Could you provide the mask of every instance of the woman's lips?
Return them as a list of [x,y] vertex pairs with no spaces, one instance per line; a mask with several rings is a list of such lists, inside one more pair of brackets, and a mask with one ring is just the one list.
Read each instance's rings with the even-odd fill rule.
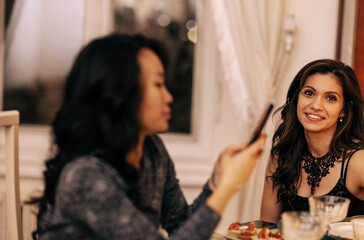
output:
[[316,121],[320,121],[321,120],[325,118],[321,116],[316,114],[309,113],[305,113],[306,117],[310,120]]
[[171,119],[171,111],[167,112],[163,113],[163,114],[167,119]]

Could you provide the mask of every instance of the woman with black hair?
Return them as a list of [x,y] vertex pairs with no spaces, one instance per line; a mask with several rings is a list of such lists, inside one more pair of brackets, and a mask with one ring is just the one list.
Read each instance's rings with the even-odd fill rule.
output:
[[295,77],[289,88],[285,104],[275,112],[281,112],[281,121],[273,137],[272,148],[266,170],[266,177],[261,208],[261,219],[272,222],[278,222],[281,212],[294,210],[299,211],[309,211],[308,196],[332,195],[345,197],[351,200],[348,216],[364,214],[364,146],[364,127],[363,102],[358,81],[353,71],[349,66],[337,61],[326,59],[321,59],[309,63],[302,68]]
[[161,226],[167,231],[170,239],[208,239],[216,226],[225,207],[239,186],[244,183],[256,165],[256,161],[261,154],[265,135],[249,146],[244,145],[231,145],[222,152],[215,166],[215,172],[203,189],[202,193],[191,206],[187,204],[178,183],[173,164],[160,138],[154,134],[166,131],[171,114],[170,104],[174,100],[165,85],[164,70],[165,57],[159,43],[139,35],[133,36],[114,34],[91,42],[80,52],[66,81],[63,103],[52,126],[55,140],[55,156],[46,162],[44,196],[31,201],[39,206],[37,235],[39,239],[164,239],[159,230]]

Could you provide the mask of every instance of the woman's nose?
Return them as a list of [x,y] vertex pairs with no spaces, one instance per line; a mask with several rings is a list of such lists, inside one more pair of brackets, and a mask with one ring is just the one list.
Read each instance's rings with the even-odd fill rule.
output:
[[173,97],[169,90],[166,88],[165,89],[165,101],[169,104],[173,102]]
[[312,104],[312,108],[316,110],[322,110],[323,108],[323,99],[320,97],[316,97],[318,98],[315,98]]

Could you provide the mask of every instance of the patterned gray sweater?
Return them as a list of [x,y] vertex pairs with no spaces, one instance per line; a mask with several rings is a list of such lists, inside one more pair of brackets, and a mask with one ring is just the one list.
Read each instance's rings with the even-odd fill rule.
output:
[[156,136],[147,138],[142,160],[143,170],[139,184],[139,194],[144,206],[153,211],[144,212],[135,206],[127,194],[128,186],[112,166],[94,156],[86,156],[76,159],[65,166],[60,177],[56,191],[55,204],[42,215],[39,223],[40,229],[40,240],[57,239],[129,239],[164,239],[157,229],[161,226],[169,233],[169,239],[209,239],[220,218],[218,214],[206,205],[205,200],[211,193],[206,183],[201,194],[192,205],[188,206],[178,183],[173,163],[160,139]]

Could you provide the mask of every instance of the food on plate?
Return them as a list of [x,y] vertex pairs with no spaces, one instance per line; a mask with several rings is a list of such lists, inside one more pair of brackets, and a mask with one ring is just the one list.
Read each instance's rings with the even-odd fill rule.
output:
[[231,224],[230,225],[228,228],[228,230],[240,230],[239,225],[240,227],[240,223],[239,222],[235,222]]
[[245,230],[248,231],[254,231],[256,227],[256,223],[253,221],[251,222],[250,222],[247,229]]
[[259,231],[257,238],[258,236],[258,239],[267,239],[268,236],[269,238],[269,233],[270,233],[269,229],[265,228],[260,229],[260,233]]
[[281,240],[285,239],[278,233],[273,233],[270,229],[266,228],[256,228],[256,224],[253,220],[252,222],[250,222],[248,226],[245,226],[241,227],[239,222],[235,222],[229,225],[229,226],[227,230],[228,236],[240,239],[247,240],[260,240],[264,239],[269,240],[275,240],[279,239]]

